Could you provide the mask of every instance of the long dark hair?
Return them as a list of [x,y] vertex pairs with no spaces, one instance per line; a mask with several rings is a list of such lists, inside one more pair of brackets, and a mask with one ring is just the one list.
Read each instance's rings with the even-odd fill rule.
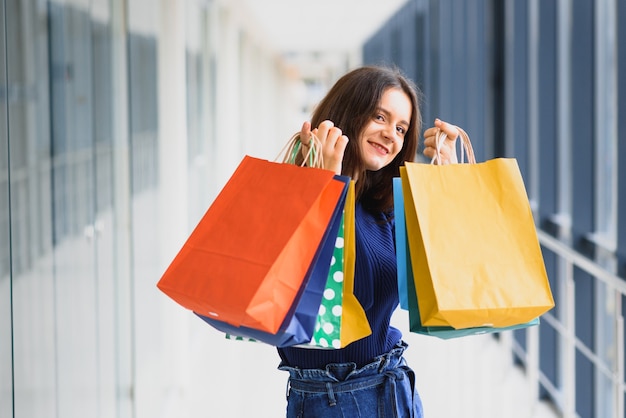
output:
[[[419,135],[422,123],[419,104],[420,94],[415,84],[396,68],[380,66],[365,66],[347,73],[337,81],[314,110],[311,123],[314,128],[326,119],[331,121],[350,139],[343,159],[342,174],[350,176],[357,175],[356,196],[368,211],[389,213],[393,208],[392,177],[399,177],[399,168],[406,161],[413,161],[416,155]],[[390,164],[377,171],[368,171],[363,166],[358,140],[366,126],[375,115],[383,95],[390,87],[402,90],[410,99],[412,106],[410,125],[405,135],[402,149]]]

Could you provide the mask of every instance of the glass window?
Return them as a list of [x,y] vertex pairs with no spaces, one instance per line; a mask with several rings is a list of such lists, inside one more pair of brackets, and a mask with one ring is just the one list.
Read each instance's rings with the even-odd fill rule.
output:
[[50,35],[51,89],[52,163],[52,210],[54,230],[55,316],[57,407],[60,415],[71,417],[87,416],[94,413],[95,405],[99,404],[99,360],[98,317],[95,308],[99,306],[96,276],[96,241],[95,218],[94,99],[93,90],[94,82],[91,17],[87,7],[76,4],[61,4],[51,3],[49,9]]
[[596,30],[595,45],[595,112],[596,120],[595,124],[596,166],[595,182],[596,194],[596,234],[600,244],[606,248],[611,250],[615,248],[617,237],[617,98],[617,44],[616,40],[617,26],[615,15],[616,5],[615,0],[607,0],[595,4],[596,18],[595,26]]
[[189,218],[194,227],[209,205],[207,187],[209,182],[208,147],[204,115],[206,114],[206,81],[208,77],[206,61],[206,46],[205,35],[206,9],[191,1],[186,3],[186,74],[188,161],[189,167]]
[[57,402],[55,389],[57,366],[56,362],[54,281],[52,248],[53,244],[50,143],[49,106],[49,71],[47,49],[48,32],[46,12],[33,0],[6,0],[5,4],[6,16],[6,63],[8,132],[10,169],[10,220],[11,238],[13,358],[14,376],[14,401],[15,415],[34,416],[46,415],[56,410]]
[[[615,16],[616,0],[608,0],[595,3],[595,139],[595,231],[592,238],[596,245],[596,261],[610,271],[616,271],[617,265],[614,253],[617,245],[617,112],[617,22]],[[596,342],[595,351],[599,357],[596,372],[596,391],[598,395],[595,416],[614,416],[615,395],[612,390],[612,373],[617,372],[619,366],[616,356],[610,353],[617,343],[616,334],[620,295],[602,282],[597,281],[596,322],[595,332]]]
[[[11,296],[10,253],[10,218],[9,203],[8,128],[7,123],[8,87],[6,83],[6,45],[5,32],[0,30],[0,416],[14,416],[13,401],[13,379],[12,332],[11,313],[12,309]],[[5,27],[6,23],[4,7],[0,7],[0,26]]]
[[[132,332],[133,353],[142,353],[133,357],[134,393],[134,411],[137,416],[154,416],[161,413],[165,399],[155,392],[165,392],[166,379],[176,379],[169,367],[161,369],[157,378],[153,364],[160,364],[168,347],[153,344],[157,341],[166,341],[164,333],[171,329],[169,322],[157,309],[161,304],[161,295],[155,290],[155,284],[161,274],[161,232],[163,227],[159,217],[159,206],[174,204],[159,195],[159,163],[158,112],[159,89],[158,74],[159,58],[158,25],[161,8],[149,1],[131,0],[127,2],[128,18],[128,76],[130,146],[131,222],[132,284],[133,296],[130,302],[134,321]],[[185,138],[169,138],[184,143]],[[174,22],[170,27],[178,26]]]

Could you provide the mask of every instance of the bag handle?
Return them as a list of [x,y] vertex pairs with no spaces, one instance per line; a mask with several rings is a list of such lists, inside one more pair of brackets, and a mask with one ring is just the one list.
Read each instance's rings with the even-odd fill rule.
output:
[[[467,153],[468,164],[475,164],[476,162],[474,153],[472,145],[468,134],[461,128],[457,127],[461,141],[461,158],[460,163],[465,163],[465,153]],[[447,136],[445,132],[438,128],[435,136],[436,150],[435,154],[431,160],[431,164],[434,164],[436,160],[438,166],[441,162],[441,156],[440,152],[445,140]]]
[[304,166],[318,168],[324,168],[322,150],[322,144],[318,137],[312,133],[308,144],[303,143],[300,138],[300,132],[294,134],[283,148],[276,159],[279,160],[282,154],[282,163],[295,164],[301,151],[302,147],[304,147],[308,149],[301,162],[300,166]]

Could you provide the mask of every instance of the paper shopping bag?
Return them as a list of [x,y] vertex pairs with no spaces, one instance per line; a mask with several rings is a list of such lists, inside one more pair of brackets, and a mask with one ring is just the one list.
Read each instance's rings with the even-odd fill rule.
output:
[[[237,326],[197,313],[200,318],[215,328],[227,334],[262,342],[279,347],[286,347],[310,342],[312,338],[318,317],[318,313],[331,267],[331,259],[336,248],[336,244],[343,222],[343,217],[345,198],[345,193],[339,202],[316,255],[302,284],[291,308],[285,316],[284,320],[277,332],[269,332],[245,326]],[[335,175],[335,179],[345,183],[347,189],[350,178]]]
[[246,156],[208,210],[163,275],[158,284],[161,290],[181,305],[197,313],[237,326],[249,327],[274,333],[278,331],[293,304],[346,186],[344,182],[336,180],[332,171],[271,162]]
[[536,318],[527,323],[505,327],[476,327],[457,329],[447,326],[423,326],[421,320],[415,287],[415,283],[408,246],[408,236],[406,228],[404,209],[404,202],[400,178],[394,178],[393,183],[395,218],[396,251],[398,263],[398,276],[400,299],[406,301],[409,316],[410,332],[437,337],[443,339],[457,338],[466,336],[500,332],[517,329],[525,328],[539,324],[540,319]]
[[401,170],[409,248],[422,324],[426,326],[450,326],[454,328],[489,327],[506,327],[530,322],[552,308],[554,304],[532,215],[520,172],[515,159],[498,158],[479,164],[436,165],[408,163]]
[[308,346],[313,347],[333,349],[343,348],[353,342],[371,334],[371,329],[365,311],[354,294],[354,267],[356,255],[355,228],[355,197],[354,182],[351,182],[347,195],[343,218],[343,234],[339,234],[333,258],[334,262],[331,267],[319,312],[313,337]]
[[504,327],[494,327],[484,326],[456,329],[449,326],[426,326],[422,325],[419,311],[418,300],[415,290],[415,282],[410,278],[407,282],[407,287],[410,293],[408,294],[409,312],[410,331],[415,333],[437,337],[443,339],[449,339],[489,333],[496,333],[526,328],[539,325],[540,321],[538,317],[528,322]]

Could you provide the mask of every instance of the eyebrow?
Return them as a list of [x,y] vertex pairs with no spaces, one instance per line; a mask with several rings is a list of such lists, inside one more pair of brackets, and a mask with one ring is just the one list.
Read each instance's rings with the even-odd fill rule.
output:
[[[377,109],[379,111],[383,113],[387,116],[391,115],[391,112],[382,107],[378,106]],[[399,124],[404,124],[408,128],[410,127],[410,123],[405,120],[400,120]]]

